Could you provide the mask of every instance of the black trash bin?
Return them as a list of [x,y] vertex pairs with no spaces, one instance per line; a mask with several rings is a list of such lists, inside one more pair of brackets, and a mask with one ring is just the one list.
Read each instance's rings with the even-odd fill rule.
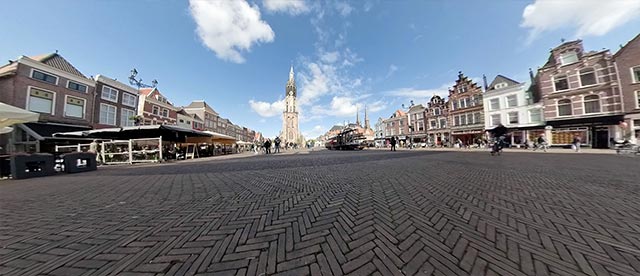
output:
[[52,154],[42,153],[37,154],[25,155],[15,155],[11,157],[11,174],[14,179],[22,179],[34,177],[49,176],[55,174],[54,163],[54,157]]
[[90,171],[97,170],[96,154],[88,152],[74,152],[72,153],[67,153],[60,156],[63,160],[65,172],[70,173],[74,173]]

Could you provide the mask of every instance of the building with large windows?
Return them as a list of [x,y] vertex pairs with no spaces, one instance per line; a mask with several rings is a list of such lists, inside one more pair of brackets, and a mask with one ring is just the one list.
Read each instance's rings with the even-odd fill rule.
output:
[[458,77],[452,89],[449,90],[449,109],[451,136],[452,141],[460,140],[463,145],[470,145],[475,143],[477,139],[483,138],[484,132],[483,99],[483,93],[482,88],[461,72],[459,72]]
[[137,115],[138,103],[138,93],[137,89],[133,88],[114,79],[101,75],[97,75],[94,79],[96,82],[96,94],[95,102],[93,126],[99,128],[133,126]]
[[443,146],[450,140],[449,117],[449,105],[447,101],[438,95],[434,95],[427,104],[425,111],[425,117],[427,137],[428,137],[427,142],[432,145]]
[[618,125],[623,119],[622,99],[620,94],[616,71],[609,50],[591,51],[585,52],[581,39],[563,43],[551,50],[548,60],[544,66],[538,69],[537,84],[540,90],[544,107],[544,117],[546,121],[550,143],[554,145],[567,145],[573,142],[574,137],[579,136],[583,144],[596,148],[606,148],[610,146],[610,138],[615,138],[620,131]]
[[619,84],[623,101],[623,108],[626,114],[624,118],[627,125],[622,128],[619,137],[628,138],[635,143],[640,139],[640,35],[636,36],[613,55],[619,79]]
[[140,96],[138,108],[138,115],[142,117],[141,125],[158,125],[162,124],[177,125],[177,113],[178,109],[155,87],[151,88],[144,88],[140,89]]
[[508,141],[513,145],[523,144],[527,141],[534,141],[540,134],[544,133],[544,121],[542,115],[542,103],[536,101],[535,92],[529,83],[521,83],[504,76],[498,74],[488,87],[484,95],[484,103],[485,129],[490,130],[501,124],[505,126],[509,129]]
[[5,65],[0,67],[0,102],[41,114],[39,122],[20,124],[16,125],[15,130],[8,134],[0,136],[0,143],[6,152],[52,152],[55,142],[65,143],[59,139],[57,140],[51,136],[57,132],[77,131],[90,129],[94,118],[94,104],[95,82],[83,74],[57,52],[33,57],[21,56]]

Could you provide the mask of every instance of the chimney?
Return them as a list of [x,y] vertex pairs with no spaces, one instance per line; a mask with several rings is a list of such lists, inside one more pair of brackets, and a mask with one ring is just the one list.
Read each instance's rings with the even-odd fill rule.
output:
[[484,90],[487,91],[488,89],[488,87],[486,75],[483,74]]

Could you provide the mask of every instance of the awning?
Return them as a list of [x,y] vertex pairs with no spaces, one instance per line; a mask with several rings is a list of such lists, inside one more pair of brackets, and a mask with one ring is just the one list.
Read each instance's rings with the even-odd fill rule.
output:
[[624,120],[624,115],[610,115],[608,116],[587,117],[579,118],[575,118],[560,120],[547,120],[546,124],[551,126],[555,128],[574,127],[598,126],[607,125],[617,125]]
[[[63,137],[54,136],[56,133],[63,132],[76,132],[89,131],[91,127],[85,126],[71,125],[51,123],[25,123],[17,126],[26,132],[31,136],[38,140],[53,139],[58,139]],[[70,137],[73,138],[83,138],[81,137]]]
[[188,138],[195,137],[211,137],[208,133],[201,131],[170,125],[145,125],[141,126],[131,126],[119,128],[110,128],[90,130],[69,132],[59,132],[54,134],[54,137],[81,137],[122,140],[142,138],[161,137],[164,141],[181,142],[186,142]]
[[29,122],[37,122],[39,119],[39,114],[32,112],[10,105],[0,102],[0,133],[7,133],[13,130],[10,126],[17,124]]

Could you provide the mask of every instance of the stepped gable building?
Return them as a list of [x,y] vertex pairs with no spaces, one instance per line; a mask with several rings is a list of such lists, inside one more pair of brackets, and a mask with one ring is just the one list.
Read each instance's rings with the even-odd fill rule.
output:
[[618,73],[620,89],[623,101],[623,108],[626,114],[624,118],[626,125],[622,127],[621,132],[617,137],[629,139],[636,144],[640,138],[640,33],[625,45],[613,55],[615,65]]
[[474,144],[476,140],[482,138],[484,134],[483,97],[483,89],[460,71],[455,84],[449,91],[449,115],[451,119],[451,139],[453,143],[459,139],[464,145]]
[[292,143],[303,144],[299,130],[298,117],[297,100],[297,90],[295,82],[294,75],[293,66],[291,66],[288,80],[285,89],[285,109],[283,113],[283,125],[282,130],[280,134],[280,138],[283,143]]
[[55,143],[65,143],[66,142],[51,136],[57,132],[81,131],[90,129],[94,121],[94,111],[95,83],[93,79],[88,78],[57,52],[33,57],[21,56],[0,67],[0,102],[41,114],[38,122],[21,124],[17,125],[15,131],[5,135],[0,135],[0,144],[5,152],[53,152]]
[[538,85],[541,92],[544,107],[544,116],[551,135],[549,143],[557,145],[569,145],[575,136],[580,136],[583,144],[596,148],[608,148],[610,144],[610,138],[614,138],[619,130],[618,124],[624,119],[620,91],[612,56],[608,50],[585,52],[581,40],[565,42],[551,50],[547,63],[542,67],[538,69]]
[[427,143],[442,146],[450,141],[449,114],[448,102],[438,95],[434,95],[427,104],[425,111],[425,118],[427,137]]
[[177,114],[178,108],[173,105],[156,87],[151,88],[144,88],[140,89],[140,97],[138,107],[138,115],[142,117],[141,122],[142,125],[157,125],[162,124],[177,125]]
[[535,102],[535,100],[533,88],[530,83],[522,83],[498,74],[488,87],[484,95],[485,130],[490,130],[502,124],[510,130],[507,138],[513,146],[523,144],[527,141],[535,141],[540,134],[544,133],[544,123],[542,115],[542,102]]

